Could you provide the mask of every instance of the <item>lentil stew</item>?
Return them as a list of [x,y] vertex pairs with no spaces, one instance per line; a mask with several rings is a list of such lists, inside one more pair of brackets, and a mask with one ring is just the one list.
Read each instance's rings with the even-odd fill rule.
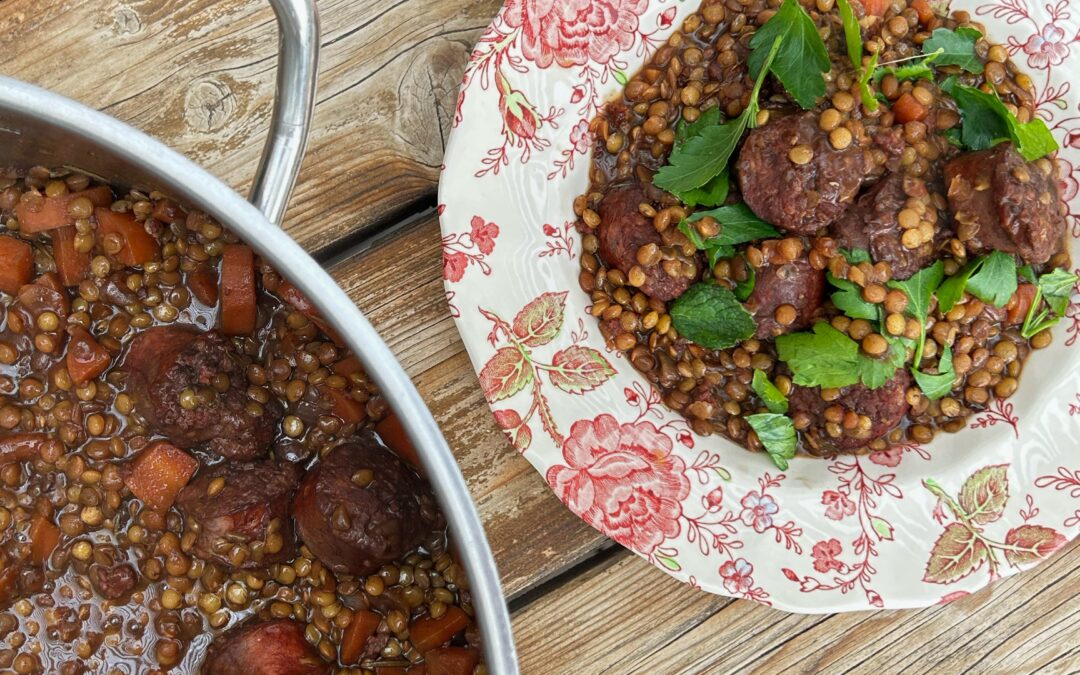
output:
[[303,294],[218,223],[156,192],[104,185],[79,172],[38,167],[0,170],[0,429],[0,669],[23,673],[139,672],[424,674],[475,675],[486,672],[465,572],[457,562],[443,519],[403,429],[354,355]]
[[1070,270],[1053,137],[1034,113],[1032,80],[966,11],[949,12],[925,0],[705,0],[591,123],[596,138],[588,190],[573,202],[584,247],[579,280],[603,334],[659,390],[666,405],[684,415],[696,433],[722,435],[752,450],[766,452],[783,469],[798,451],[817,456],[882,450],[895,443],[928,443],[939,430],[960,431],[971,416],[1016,393],[1024,363],[1033,350],[1047,347],[1078,280]]

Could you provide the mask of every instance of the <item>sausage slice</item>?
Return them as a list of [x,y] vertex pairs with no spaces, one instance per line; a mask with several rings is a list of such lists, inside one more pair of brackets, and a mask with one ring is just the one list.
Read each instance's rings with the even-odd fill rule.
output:
[[285,619],[249,623],[233,628],[216,638],[209,647],[202,671],[207,675],[328,675],[334,671],[332,665],[322,659],[317,650],[305,640],[303,624]]
[[[810,417],[810,424],[804,431],[809,447],[817,450],[816,454],[828,455],[837,452],[848,452],[865,446],[888,433],[897,426],[909,410],[906,393],[912,382],[911,374],[902,369],[880,388],[871,390],[861,384],[844,387],[835,401],[827,402],[822,399],[820,389],[795,386],[789,397],[789,412],[793,418],[803,415]],[[853,429],[844,429],[842,425],[827,426],[825,411],[832,406],[838,406],[845,412],[852,411],[860,417],[860,424]],[[829,433],[830,428],[834,431],[839,430],[840,434],[836,436]]]

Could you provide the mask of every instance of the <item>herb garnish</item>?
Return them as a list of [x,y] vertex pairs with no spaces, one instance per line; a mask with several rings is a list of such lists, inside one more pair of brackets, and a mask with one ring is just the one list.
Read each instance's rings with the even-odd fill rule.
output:
[[765,372],[759,369],[755,369],[752,379],[751,386],[765,404],[769,411],[773,413],[782,414],[788,412],[788,398],[770,381]]
[[899,344],[891,344],[884,358],[873,358],[861,352],[858,343],[826,322],[818,322],[813,328],[813,332],[805,332],[782,335],[776,338],[778,357],[792,369],[794,383],[806,387],[840,388],[862,382],[868,389],[876,389],[885,384],[903,364],[906,356],[905,351]]
[[872,78],[875,84],[879,84],[886,75],[892,74],[899,81],[921,79],[934,80],[934,71],[929,65],[942,55],[944,50],[939,50],[921,57],[912,57],[916,59],[922,59],[904,66],[891,67],[891,64],[901,63],[912,59],[903,59],[891,62],[890,65],[883,65],[875,69]]
[[[734,256],[736,245],[761,239],[779,237],[779,233],[775,228],[759,218],[743,202],[710,210],[697,212],[680,221],[678,228],[697,249],[705,251],[710,261],[710,266],[715,265],[717,260]],[[719,234],[704,240],[698,231],[690,224],[706,217],[712,217],[722,226]]]
[[960,140],[967,149],[978,151],[988,149],[1002,142],[1012,141],[1017,151],[1028,161],[1034,161],[1057,150],[1059,146],[1044,121],[1038,118],[1022,124],[997,96],[960,84],[955,77],[951,77],[941,84],[941,89],[954,98],[960,112],[962,121]]
[[961,27],[954,30],[939,28],[934,31],[931,37],[923,43],[924,54],[940,52],[937,62],[938,66],[955,65],[970,73],[979,74],[984,73],[984,64],[976,54],[975,49],[976,42],[982,37],[982,33],[972,27]]
[[[777,13],[756,32],[749,44],[752,50],[748,60],[749,71],[752,77],[759,77],[762,73],[771,70],[794,100],[804,109],[809,109],[827,92],[823,75],[832,68],[827,49],[814,22],[796,0],[784,0]],[[782,39],[779,50],[770,68],[766,48]]]
[[929,374],[921,372],[916,368],[912,368],[912,373],[916,382],[924,394],[931,400],[938,400],[951,392],[953,384],[957,378],[953,363],[953,356],[951,346],[946,346],[939,361],[938,374]]
[[939,260],[931,266],[921,270],[906,281],[899,281],[893,280],[888,283],[889,287],[901,290],[908,296],[908,306],[906,312],[920,323],[920,336],[916,345],[913,364],[917,367],[921,361],[925,345],[926,335],[926,324],[928,317],[931,298],[942,282],[944,275],[944,264]]
[[[754,267],[750,265],[744,265],[747,272],[747,277],[744,281],[736,282],[733,292],[737,299],[742,302],[746,302],[752,294],[756,286],[756,272]],[[716,262],[714,260],[710,265],[715,266]],[[713,258],[710,254],[710,260]]]
[[783,470],[787,470],[789,466],[789,460],[795,456],[796,444],[796,434],[792,420],[785,415],[776,413],[761,413],[747,416],[744,418],[754,431],[762,445],[777,467]]
[[849,318],[875,321],[879,320],[879,306],[865,300],[862,296],[862,289],[853,282],[833,276],[831,272],[827,272],[826,277],[829,283],[840,290],[831,295],[832,303]]
[[867,66],[863,67],[862,63],[863,45],[861,33],[861,28],[848,0],[836,0],[845,35],[845,40],[849,58],[858,75],[861,102],[866,109],[872,112],[877,110],[879,106],[878,101],[870,87],[870,81],[877,68],[880,52],[875,52]]
[[1017,287],[1017,268],[1014,256],[1000,251],[996,251],[980,259],[981,264],[975,273],[969,277],[966,287],[967,291],[981,300],[997,307],[1004,307],[1016,291]]
[[725,349],[736,345],[752,336],[757,328],[752,316],[729,289],[713,283],[700,282],[693,285],[673,303],[669,312],[673,324],[679,335],[708,349]]
[[[1075,275],[1059,268],[1040,277],[1036,283],[1036,292],[1021,330],[1021,336],[1028,340],[1035,335],[1057,324],[1066,313],[1077,283],[1080,279]],[[1046,307],[1041,307],[1043,299]]]

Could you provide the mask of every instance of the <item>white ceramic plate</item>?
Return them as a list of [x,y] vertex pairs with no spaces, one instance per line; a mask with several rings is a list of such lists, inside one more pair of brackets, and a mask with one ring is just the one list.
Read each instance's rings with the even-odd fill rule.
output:
[[[561,500],[585,521],[677,578],[706,590],[804,613],[915,607],[951,600],[1044,560],[1080,530],[1080,303],[1055,330],[1054,345],[1030,358],[1016,396],[971,419],[970,429],[940,436],[928,446],[905,445],[867,456],[794,460],[787,472],[719,437],[697,437],[620,354],[608,350],[578,285],[580,242],[573,226],[572,200],[586,187],[591,145],[587,122],[698,4],[668,0],[509,0],[475,49],[462,88],[439,191],[446,295],[496,418],[515,447],[537,468]],[[1080,69],[1080,11],[1064,0],[1048,6],[1041,0],[956,1],[953,7],[969,9],[1034,77],[1039,111],[1063,146],[1060,156],[1075,259],[1080,235],[1080,95],[1068,77]]]

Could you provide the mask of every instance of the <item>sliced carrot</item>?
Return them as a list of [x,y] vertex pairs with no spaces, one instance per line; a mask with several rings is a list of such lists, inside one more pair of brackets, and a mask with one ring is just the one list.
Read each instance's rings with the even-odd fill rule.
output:
[[68,330],[71,336],[66,355],[66,366],[71,379],[76,385],[81,385],[95,378],[106,370],[112,362],[112,356],[111,352],[99,344],[92,335],[84,327],[77,325],[71,325]]
[[10,236],[0,236],[0,290],[12,295],[17,294],[20,288],[32,279],[34,271],[34,255],[32,246],[26,242]]
[[1022,324],[1025,320],[1036,295],[1037,289],[1034,284],[1023,283],[1018,286],[1016,291],[1009,301],[1006,305],[1008,324],[1015,325]]
[[928,0],[911,0],[910,7],[916,11],[921,25],[926,26],[930,25],[933,21],[935,17],[935,13]]
[[348,379],[352,374],[363,371],[362,366],[358,358],[351,354],[332,364],[331,369],[334,373]]
[[180,490],[187,484],[198,468],[198,461],[182,450],[165,441],[158,441],[148,446],[132,461],[131,470],[125,481],[130,490],[150,508],[160,512],[167,511],[172,505]]
[[425,616],[413,621],[409,628],[410,635],[414,646],[422,653],[426,652],[442,645],[466,628],[469,622],[468,616],[460,608],[450,605],[443,616],[437,619]]
[[911,93],[904,93],[891,107],[897,121],[904,124],[915,121],[920,121],[925,120],[929,113],[928,109],[921,103]]
[[254,259],[254,253],[250,247],[240,244],[233,244],[225,247],[222,255],[220,287],[221,311],[221,329],[228,335],[249,335],[254,332],[257,316],[257,304]]
[[349,665],[358,663],[366,645],[367,640],[374,634],[382,618],[377,613],[367,610],[357,610],[348,626],[343,631],[339,649],[339,656],[341,663]]
[[426,675],[470,675],[480,660],[480,653],[478,649],[467,647],[446,646],[433,649],[425,653]]
[[28,204],[20,202],[15,209],[17,218],[19,222],[20,231],[28,233],[35,233],[54,229],[74,224],[75,220],[68,212],[68,205],[76,198],[87,197],[95,207],[106,207],[112,203],[112,192],[107,186],[98,186],[89,189],[60,196],[43,198],[40,204],[40,208],[34,209]]
[[[33,283],[38,285],[67,297],[65,289],[57,274],[53,272],[46,272],[38,277]],[[65,309],[65,314],[68,312]]]
[[885,15],[890,5],[890,0],[861,0],[867,15],[871,15],[880,17]]
[[94,212],[98,225],[99,238],[114,235],[119,236],[121,247],[115,258],[128,266],[142,265],[160,257],[160,245],[156,238],[147,232],[143,224],[138,222],[131,212],[115,212],[110,209],[98,207]]
[[30,560],[40,567],[46,563],[58,544],[60,536],[60,529],[47,518],[41,515],[32,517],[28,535],[31,542]]
[[163,199],[158,201],[150,215],[156,220],[172,224],[178,221],[186,219],[186,212],[175,202],[168,199]]
[[376,432],[387,446],[391,449],[403,460],[418,470],[422,472],[423,468],[416,449],[405,430],[400,418],[391,411],[387,416],[377,423],[374,428]]
[[15,462],[30,460],[39,456],[43,447],[48,443],[58,442],[47,434],[39,432],[31,432],[0,435],[0,466]]
[[353,398],[346,389],[340,389],[328,386],[322,386],[319,390],[321,394],[327,397],[332,403],[331,412],[340,418],[347,424],[358,424],[367,419],[366,405]]
[[199,302],[209,307],[216,307],[218,302],[218,277],[216,268],[206,263],[200,265],[188,274],[187,280],[189,289]]
[[50,231],[53,248],[53,254],[59,278],[64,286],[78,286],[88,275],[90,258],[89,253],[78,251],[75,246],[75,240],[77,232],[75,226],[66,226]]

